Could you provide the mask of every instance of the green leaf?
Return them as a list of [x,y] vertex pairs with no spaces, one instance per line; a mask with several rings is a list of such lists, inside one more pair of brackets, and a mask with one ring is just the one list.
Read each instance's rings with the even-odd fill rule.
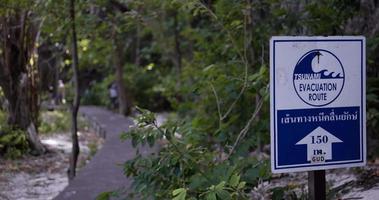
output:
[[211,192],[207,194],[206,199],[207,200],[217,200],[216,195],[216,193],[215,192]]
[[97,196],[96,199],[97,200],[109,200],[111,197],[113,193],[114,192],[103,192]]
[[195,189],[193,190],[199,189],[206,186],[207,180],[202,176],[203,175],[197,174],[195,175],[190,178],[190,182],[189,187],[191,189]]
[[231,26],[239,26],[243,24],[244,23],[240,20],[235,20],[231,22]]
[[229,192],[225,190],[218,190],[220,191],[216,191],[217,196],[221,198],[219,199],[226,200],[230,200],[231,198],[231,196]]
[[284,196],[284,189],[280,187],[275,188],[273,190],[272,199],[275,200],[282,200]]
[[252,169],[247,170],[246,175],[248,180],[251,181],[255,181],[259,176],[259,169],[255,168],[250,168]]
[[219,190],[223,190],[225,187],[225,181],[220,182],[217,186],[216,184],[215,189],[217,192]]
[[176,196],[184,191],[187,191],[183,188],[180,188],[176,189],[172,192],[173,196]]
[[130,139],[130,134],[126,133],[127,132],[122,132],[120,135],[120,140],[123,141],[127,141],[125,140]]
[[204,73],[205,72],[215,67],[215,66],[216,65],[212,64],[208,66],[203,69]]
[[148,135],[146,139],[148,144],[149,144],[150,148],[151,147],[154,145],[155,141],[155,137],[152,135]]
[[237,187],[237,185],[238,185],[240,180],[240,176],[236,174],[233,174],[230,179],[229,181],[229,185],[233,187]]
[[237,189],[241,190],[242,189],[245,187],[246,183],[247,182],[240,182],[238,185]]
[[146,125],[153,124],[155,121],[155,114],[150,111],[146,109],[143,109],[139,107],[136,107],[136,108],[140,113],[141,115],[137,117],[138,125],[140,127],[142,127]]
[[173,200],[185,200],[187,192],[188,191],[184,188],[177,188],[179,189],[175,189],[172,193],[173,197],[174,196]]

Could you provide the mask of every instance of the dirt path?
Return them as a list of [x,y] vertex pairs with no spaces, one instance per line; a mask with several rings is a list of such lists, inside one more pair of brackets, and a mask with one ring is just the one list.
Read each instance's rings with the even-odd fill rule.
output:
[[[68,184],[67,176],[66,172],[68,164],[68,158],[71,151],[70,133],[63,133],[59,134],[41,135],[41,142],[49,149],[49,152],[41,156],[36,157],[32,156],[26,156],[23,158],[15,160],[8,160],[0,159],[0,199],[3,200],[45,200],[52,199],[60,193]],[[93,132],[89,131],[79,132],[79,136],[80,146],[82,150],[79,159],[79,167],[86,164],[94,152],[94,148],[100,148],[101,139]]]
[[[102,192],[120,189],[129,187],[131,183],[131,179],[127,178],[123,173],[122,164],[135,156],[135,151],[129,140],[122,142],[120,139],[120,133],[128,130],[132,124],[132,120],[121,115],[113,113],[105,109],[97,107],[82,107],[80,111],[82,113],[95,123],[97,127],[105,136],[105,141],[102,148],[93,158],[90,163],[83,168],[78,174],[76,178],[71,182],[67,188],[57,196],[56,200],[75,200],[94,199]],[[141,148],[138,150],[142,153],[146,153],[150,151],[148,148]]]

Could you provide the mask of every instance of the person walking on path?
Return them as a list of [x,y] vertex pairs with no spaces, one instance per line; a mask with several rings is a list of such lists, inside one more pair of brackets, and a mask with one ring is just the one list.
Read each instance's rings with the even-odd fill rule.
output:
[[118,105],[118,97],[117,86],[115,82],[114,82],[110,85],[109,90],[109,95],[111,102],[111,109],[117,109]]
[[65,86],[62,80],[59,80],[58,85],[58,104],[64,104],[66,103],[65,94]]

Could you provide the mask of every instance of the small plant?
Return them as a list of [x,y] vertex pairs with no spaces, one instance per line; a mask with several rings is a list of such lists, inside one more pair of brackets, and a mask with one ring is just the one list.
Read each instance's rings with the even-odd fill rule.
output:
[[217,148],[204,146],[204,137],[190,129],[186,129],[184,125],[178,126],[179,123],[169,122],[162,126],[158,126],[155,119],[155,114],[147,110],[136,108],[142,113],[136,118],[137,126],[129,132],[121,135],[122,139],[130,139],[135,147],[146,144],[151,146],[155,145],[158,140],[167,140],[166,144],[160,148],[158,153],[147,156],[143,156],[139,154],[133,159],[126,162],[124,166],[124,173],[128,176],[134,178],[134,191],[133,195],[143,199],[172,199],[176,200],[195,199],[204,199],[209,200],[226,199],[237,200],[249,199],[248,193],[250,188],[258,183],[258,180],[264,180],[270,177],[268,161],[262,160],[260,161],[252,157],[240,158],[223,159],[223,153]]
[[42,112],[41,115],[41,123],[39,127],[39,132],[47,134],[47,133],[64,132],[69,130],[70,126],[70,118],[68,112],[55,110],[56,111],[50,111]]
[[25,132],[19,129],[15,128],[7,127],[1,127],[0,134],[0,155],[4,155],[5,158],[14,159],[21,157],[24,154],[28,152],[29,148],[26,135]]
[[98,145],[97,142],[91,142],[88,144],[89,152],[89,159],[95,155],[98,149]]

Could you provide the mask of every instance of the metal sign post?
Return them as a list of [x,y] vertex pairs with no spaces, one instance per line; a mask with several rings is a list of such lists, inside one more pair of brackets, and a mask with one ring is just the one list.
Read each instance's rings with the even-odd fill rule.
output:
[[316,171],[309,171],[308,174],[308,181],[309,199],[312,200],[325,200],[326,198],[326,191],[325,174],[325,170],[318,170]]
[[295,37],[280,36],[270,38],[270,74],[271,162],[272,172],[277,173],[309,171],[309,189],[312,199],[325,199],[325,169],[362,166],[366,164],[366,111],[365,42],[365,38],[361,36],[304,37]]

